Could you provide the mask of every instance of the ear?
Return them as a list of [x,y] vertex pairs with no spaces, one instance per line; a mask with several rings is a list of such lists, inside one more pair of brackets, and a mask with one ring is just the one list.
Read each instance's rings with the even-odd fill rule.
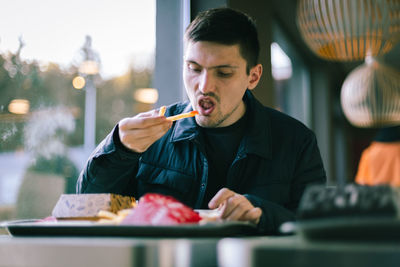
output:
[[263,69],[261,64],[257,64],[257,65],[252,68],[251,68],[249,76],[249,81],[248,86],[247,88],[251,90],[255,88],[259,82],[262,74],[262,71]]

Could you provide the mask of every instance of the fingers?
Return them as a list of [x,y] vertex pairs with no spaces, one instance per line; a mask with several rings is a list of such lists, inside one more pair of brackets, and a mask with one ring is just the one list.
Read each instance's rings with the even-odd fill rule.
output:
[[235,221],[248,221],[252,222],[256,224],[258,223],[262,214],[262,210],[258,207],[254,207],[248,199],[244,196],[236,193],[226,188],[222,188],[213,198],[209,204],[210,209],[221,208],[221,218],[226,220]]
[[[246,201],[243,201],[238,204],[235,208],[231,207],[233,208],[228,209],[223,213],[222,218],[227,220],[230,221],[248,221],[252,222],[256,224],[259,222],[262,212],[260,208],[252,206],[250,202]],[[226,206],[229,207],[229,205]]]
[[210,209],[214,209],[219,207],[229,198],[235,195],[235,192],[232,191],[226,188],[222,188],[222,189],[218,191],[216,195],[212,198],[208,205]]
[[247,211],[248,210],[252,208],[252,206],[249,201],[246,200],[244,196],[237,194],[235,194],[235,195],[229,198],[226,202],[225,209],[224,207],[223,214],[223,218],[233,220],[237,220],[243,216]]
[[165,129],[157,131],[156,130],[154,134],[148,135],[146,133],[147,130],[134,130],[127,132],[120,132],[120,139],[122,144],[131,150],[136,152],[141,153],[147,150],[148,147],[163,136],[168,130],[168,128]]
[[168,121],[164,116],[158,116],[158,111],[152,109],[152,111],[141,113],[134,117],[122,119],[119,123],[119,137],[122,144],[129,149],[133,151],[141,153],[147,150],[147,148],[160,138],[171,128],[172,122]]
[[166,119],[164,116],[160,116],[152,117],[151,115],[147,114],[139,114],[138,116],[127,118],[122,119],[119,123],[119,128],[122,130],[138,129],[142,128],[146,128],[160,124],[164,123],[168,125],[172,124],[168,121]]
[[[157,124],[153,124],[148,126],[138,125],[132,126],[128,128],[124,123],[122,120],[119,125],[119,129],[125,134],[129,136],[127,137],[142,138],[158,135],[161,131],[165,133],[170,127],[170,123],[166,122],[162,122]],[[120,136],[121,140],[124,137]],[[163,135],[162,133],[161,136]]]
[[256,224],[258,224],[260,220],[262,214],[262,210],[260,208],[256,207],[250,210],[241,217],[241,220],[246,221],[250,221]]

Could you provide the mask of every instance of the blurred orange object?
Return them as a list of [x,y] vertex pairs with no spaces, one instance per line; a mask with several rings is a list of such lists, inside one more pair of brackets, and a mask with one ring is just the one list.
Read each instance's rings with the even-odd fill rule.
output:
[[369,147],[363,151],[356,176],[356,183],[366,185],[388,184],[394,186],[400,186],[400,141],[396,142],[379,142],[373,141]]

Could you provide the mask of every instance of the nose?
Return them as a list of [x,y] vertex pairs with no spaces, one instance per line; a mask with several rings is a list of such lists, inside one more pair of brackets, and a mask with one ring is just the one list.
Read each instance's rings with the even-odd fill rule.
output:
[[215,90],[215,83],[211,74],[206,70],[205,69],[199,78],[199,90],[204,94],[206,94],[210,92],[214,92]]

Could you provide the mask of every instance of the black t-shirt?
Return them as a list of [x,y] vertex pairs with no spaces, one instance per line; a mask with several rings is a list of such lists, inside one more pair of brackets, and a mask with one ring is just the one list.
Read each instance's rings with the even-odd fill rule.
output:
[[209,202],[221,188],[225,187],[227,182],[227,177],[228,171],[237,153],[238,148],[246,128],[246,122],[247,112],[242,118],[230,126],[218,128],[201,128],[204,141],[204,147],[208,163],[208,181],[202,208],[208,208],[208,204]]

